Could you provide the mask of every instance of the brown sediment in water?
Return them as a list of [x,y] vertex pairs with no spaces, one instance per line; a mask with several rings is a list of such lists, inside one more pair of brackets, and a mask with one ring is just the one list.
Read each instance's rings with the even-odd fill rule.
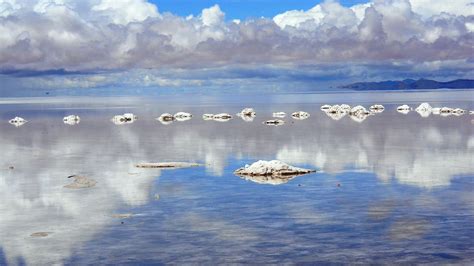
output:
[[93,187],[98,183],[95,180],[84,176],[78,176],[74,175],[67,178],[74,178],[74,179],[73,183],[64,186],[64,188],[75,189],[89,188]]
[[46,237],[50,235],[51,234],[53,234],[53,232],[36,232],[34,233],[33,233],[29,236],[34,237]]
[[160,162],[156,163],[140,163],[135,166],[138,168],[162,168],[167,169],[180,168],[184,168],[201,166],[202,165],[197,163],[179,162]]

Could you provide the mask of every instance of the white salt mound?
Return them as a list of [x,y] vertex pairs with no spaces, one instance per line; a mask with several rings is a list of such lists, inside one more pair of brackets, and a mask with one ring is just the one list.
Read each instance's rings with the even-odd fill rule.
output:
[[76,115],[71,115],[67,116],[63,118],[63,122],[66,124],[73,125],[79,124],[80,122],[80,117]]
[[310,117],[310,114],[306,112],[302,111],[300,111],[292,113],[292,117],[295,119],[300,120],[308,119],[306,118]]
[[14,118],[9,120],[9,123],[15,126],[15,127],[19,127],[23,125],[28,122],[28,121],[21,117],[14,117]]
[[282,118],[286,117],[286,113],[284,112],[274,112],[272,115],[273,117],[278,118]]
[[316,171],[314,170],[300,168],[292,166],[278,160],[273,160],[269,161],[259,160],[251,165],[240,168],[235,171],[234,174],[239,175],[262,176],[275,175],[273,176],[294,175],[298,175],[311,173]]

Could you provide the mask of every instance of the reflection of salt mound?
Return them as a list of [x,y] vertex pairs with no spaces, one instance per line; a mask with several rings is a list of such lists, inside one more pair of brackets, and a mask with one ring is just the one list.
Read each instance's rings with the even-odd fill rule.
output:
[[274,112],[272,115],[273,117],[278,118],[282,118],[286,117],[286,113],[284,112]]
[[64,116],[63,121],[64,123],[70,125],[75,125],[80,123],[80,117],[76,115],[70,115],[65,117]]
[[282,120],[278,119],[274,119],[272,120],[268,120],[264,122],[263,123],[263,124],[273,126],[279,126],[284,124],[285,122]]
[[440,107],[434,107],[436,108],[431,107],[428,103],[423,103],[418,107],[417,106],[416,111],[423,117],[427,117],[431,115],[429,114],[444,116],[442,117],[447,117],[452,115],[455,116],[460,116],[466,113],[466,110],[460,108]]
[[15,127],[19,127],[23,125],[28,122],[28,121],[21,117],[16,117],[14,118],[9,120],[9,123],[15,126]]
[[405,105],[407,104],[403,105],[397,107],[397,112],[401,113],[406,115],[407,114],[410,112],[411,108],[407,105]]
[[259,160],[251,165],[247,165],[244,167],[238,169],[233,173],[240,176],[294,176],[306,174],[311,173],[316,171],[314,170],[307,169],[291,166],[283,162],[276,160],[269,161]]
[[306,119],[310,117],[310,114],[306,112],[303,111],[300,111],[292,113],[292,116],[293,118],[298,120],[302,120]]
[[263,184],[278,185],[284,184],[295,178],[297,176],[241,176],[243,175],[239,176],[243,179],[251,181],[259,184]]
[[244,121],[248,122],[252,122],[256,116],[256,113],[253,108],[246,108],[241,111],[242,112],[237,113],[237,116],[241,117]]
[[117,115],[112,118],[112,122],[117,125],[130,124],[136,121],[138,117],[131,113],[126,113],[122,115]]
[[329,117],[334,120],[336,120],[336,121],[341,119],[347,115],[347,112],[340,112],[334,113],[326,112],[325,114]]

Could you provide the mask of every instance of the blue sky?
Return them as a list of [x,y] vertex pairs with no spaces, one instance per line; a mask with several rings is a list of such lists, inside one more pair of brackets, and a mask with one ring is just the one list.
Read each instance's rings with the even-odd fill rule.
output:
[[[151,2],[158,6],[160,12],[170,12],[177,15],[183,16],[187,16],[191,14],[197,15],[205,8],[218,4],[225,13],[227,19],[243,19],[255,17],[271,17],[289,10],[307,10],[322,2],[319,0],[152,0]],[[364,0],[343,0],[339,2],[345,6],[350,6],[361,3],[368,2]]]

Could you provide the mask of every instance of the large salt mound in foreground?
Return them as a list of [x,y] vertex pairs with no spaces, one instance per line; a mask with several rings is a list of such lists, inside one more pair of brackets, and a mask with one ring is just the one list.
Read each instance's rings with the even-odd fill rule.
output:
[[251,165],[240,168],[235,171],[234,174],[242,176],[283,176],[300,175],[315,172],[315,170],[300,168],[291,166],[283,162],[276,160],[269,161],[259,160]]

